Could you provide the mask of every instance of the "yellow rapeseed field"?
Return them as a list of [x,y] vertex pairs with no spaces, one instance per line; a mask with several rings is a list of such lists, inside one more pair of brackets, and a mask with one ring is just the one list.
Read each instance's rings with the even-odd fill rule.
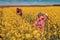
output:
[[[31,7],[27,6],[23,6],[19,7],[2,7],[4,8],[0,7],[0,35],[3,39],[4,40],[60,40],[60,6],[44,6],[46,7],[42,6],[29,6]],[[32,27],[32,23],[37,19],[37,14],[41,12],[45,14],[47,13],[49,16],[50,20],[46,22],[44,31],[42,32],[40,32],[40,31],[35,28],[37,27]],[[22,9],[22,13],[23,13],[22,17],[16,13],[16,8],[18,8]]]

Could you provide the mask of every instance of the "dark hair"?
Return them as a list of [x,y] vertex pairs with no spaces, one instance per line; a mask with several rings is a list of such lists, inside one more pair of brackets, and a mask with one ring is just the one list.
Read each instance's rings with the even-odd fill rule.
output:
[[43,13],[39,13],[38,16],[38,17],[43,16],[45,15]]
[[1,39],[3,40],[3,38],[4,37],[0,36]]

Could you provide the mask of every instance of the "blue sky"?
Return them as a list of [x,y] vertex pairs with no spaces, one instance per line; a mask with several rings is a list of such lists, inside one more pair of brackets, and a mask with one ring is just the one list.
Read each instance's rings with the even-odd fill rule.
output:
[[60,0],[0,0],[0,5],[49,5],[56,4],[60,4]]

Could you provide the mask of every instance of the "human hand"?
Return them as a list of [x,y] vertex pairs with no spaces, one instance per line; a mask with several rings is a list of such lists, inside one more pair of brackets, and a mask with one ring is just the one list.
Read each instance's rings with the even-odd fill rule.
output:
[[45,15],[48,16],[47,12]]

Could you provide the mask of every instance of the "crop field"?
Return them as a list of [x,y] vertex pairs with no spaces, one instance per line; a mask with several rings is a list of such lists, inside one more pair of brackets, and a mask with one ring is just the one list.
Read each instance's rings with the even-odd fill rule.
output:
[[[3,40],[60,40],[60,6],[44,6],[46,7],[42,6],[22,6],[18,7],[0,7],[0,36],[1,36]],[[39,14],[41,12],[45,14],[47,13],[50,19],[49,21],[46,21],[44,31],[42,31],[42,32],[36,29],[36,25],[35,27],[32,27],[32,23],[37,19],[38,12]],[[22,9],[22,17],[16,13],[16,8],[18,8]]]

